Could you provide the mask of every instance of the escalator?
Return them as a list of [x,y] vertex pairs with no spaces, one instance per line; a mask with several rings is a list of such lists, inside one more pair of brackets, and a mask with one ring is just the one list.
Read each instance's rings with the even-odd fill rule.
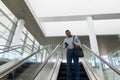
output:
[[30,80],[30,79],[32,75],[32,73],[34,73],[41,64],[41,63],[36,62],[38,63],[27,62],[25,63],[21,66],[14,70],[14,72],[7,74],[9,75],[2,79],[5,80],[3,79],[12,80],[14,79],[15,80]]
[[[38,58],[37,57],[38,61],[34,61],[33,58],[34,57],[41,54],[40,51],[40,50],[34,53],[29,55],[26,57],[22,59],[21,59],[14,64],[13,65],[15,66],[12,66],[3,72],[0,73],[0,80],[67,80],[67,71],[66,62],[62,62],[66,59],[63,58],[63,52],[61,48],[62,45],[60,44],[58,44],[49,54],[46,58],[43,59],[43,61],[40,61],[38,60],[42,58]],[[80,76],[80,80],[119,80],[120,78],[120,71],[112,65],[99,56],[97,55],[87,47],[84,45],[82,46],[83,50],[85,56],[83,57],[79,63]],[[72,80],[75,80],[75,73],[74,66],[72,63]],[[103,68],[103,64],[107,66],[109,68],[105,69]],[[32,58],[32,62],[31,60]]]
[[[65,63],[61,63],[61,64],[58,76],[57,80],[67,80],[67,66],[66,68],[67,64]],[[85,70],[82,63],[79,63],[80,76],[80,80],[89,80],[89,79]],[[75,70],[73,68],[74,66],[72,64],[72,80],[75,80]]]
[[[84,65],[84,67],[88,73],[89,78],[92,80],[119,80],[120,78],[120,70],[115,66],[109,62],[105,60],[105,59],[98,55],[96,55],[98,54],[94,52],[86,46],[84,45],[82,45],[82,48],[84,53],[84,57],[82,61],[82,62]],[[95,77],[92,77],[93,76]]]
[[[0,60],[0,80],[30,80],[30,79],[33,74],[34,73],[35,73],[39,66],[42,64],[44,58],[44,61],[46,57],[42,57],[44,56],[40,55],[44,53],[40,53],[43,52],[41,51],[49,47],[51,46],[42,47],[44,48],[36,50],[35,51],[31,53],[27,52],[24,51],[24,55],[21,55],[21,53],[17,51],[21,51],[19,50],[22,49],[22,45],[21,47],[16,48],[6,51],[1,52],[0,55],[1,53]],[[13,56],[15,54],[20,54],[16,56],[17,55]],[[49,53],[45,53],[44,54],[48,54]],[[22,58],[18,58],[18,56],[20,57]],[[12,54],[12,58],[11,56]]]
[[0,65],[2,65],[10,61],[11,61],[8,57],[4,57],[4,54],[5,56],[7,52],[9,55],[9,52],[16,51],[17,52],[18,51],[19,53],[18,49],[19,49],[23,46],[19,45],[13,46],[9,47],[11,46],[0,45],[0,47],[8,47],[6,48],[1,48],[0,51]]
[[0,64],[1,65],[5,64],[7,62],[1,61]]

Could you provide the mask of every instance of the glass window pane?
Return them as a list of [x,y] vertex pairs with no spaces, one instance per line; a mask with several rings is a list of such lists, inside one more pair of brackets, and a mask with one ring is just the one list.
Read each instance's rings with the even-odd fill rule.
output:
[[26,34],[26,30],[27,31],[25,27],[23,29],[24,34],[25,32]]
[[26,44],[33,45],[33,42],[29,39],[28,38],[26,42],[28,43]]
[[0,6],[1,10],[5,11],[3,12],[7,14],[8,17],[9,15],[9,18],[13,20],[15,17],[12,12],[8,9],[4,3],[0,0]]
[[33,42],[34,37],[29,33],[28,32],[28,36]]
[[21,35],[21,39],[24,40],[25,38],[25,34],[23,32]]
[[7,19],[3,14],[1,17],[0,15],[0,21],[6,26],[10,29],[9,25],[11,24],[11,21]]
[[3,32],[3,38],[4,36],[7,40],[10,33],[10,31],[6,30]]
[[23,40],[20,40],[20,43],[18,44],[23,45]]
[[8,38],[9,32],[5,27],[0,24],[0,36],[5,36],[3,37]]
[[0,23],[0,32],[4,32],[6,29],[7,28],[3,27]]
[[6,44],[6,40],[4,39],[0,36],[0,45],[5,45]]
[[38,47],[40,45],[36,39],[35,41],[35,45]]

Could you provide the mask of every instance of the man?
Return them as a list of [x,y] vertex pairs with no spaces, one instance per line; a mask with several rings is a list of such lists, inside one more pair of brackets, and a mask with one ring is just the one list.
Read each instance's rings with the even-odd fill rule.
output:
[[80,76],[79,67],[79,59],[76,55],[74,49],[74,45],[78,45],[81,46],[80,40],[79,40],[77,36],[76,35],[73,42],[73,36],[70,31],[71,30],[67,30],[65,31],[66,35],[66,39],[65,37],[63,44],[63,47],[67,49],[67,54],[66,52],[67,60],[67,80],[72,80],[72,58],[74,62],[74,67],[76,80],[80,80]]

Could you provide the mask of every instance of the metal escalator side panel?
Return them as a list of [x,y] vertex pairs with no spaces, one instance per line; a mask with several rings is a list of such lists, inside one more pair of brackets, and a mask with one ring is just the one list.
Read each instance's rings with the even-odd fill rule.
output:
[[97,74],[91,67],[88,63],[87,60],[86,61],[84,57],[81,62],[82,63],[85,70],[90,80],[101,80],[99,76]]
[[60,70],[61,62],[61,60],[58,60],[55,66],[54,72],[53,72],[50,80],[57,80],[58,75]]

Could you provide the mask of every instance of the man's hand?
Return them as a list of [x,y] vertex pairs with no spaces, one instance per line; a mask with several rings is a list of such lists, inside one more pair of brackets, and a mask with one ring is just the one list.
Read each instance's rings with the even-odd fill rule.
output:
[[67,48],[69,44],[67,43],[65,43],[65,48]]
[[75,46],[75,42],[72,42],[73,46]]

